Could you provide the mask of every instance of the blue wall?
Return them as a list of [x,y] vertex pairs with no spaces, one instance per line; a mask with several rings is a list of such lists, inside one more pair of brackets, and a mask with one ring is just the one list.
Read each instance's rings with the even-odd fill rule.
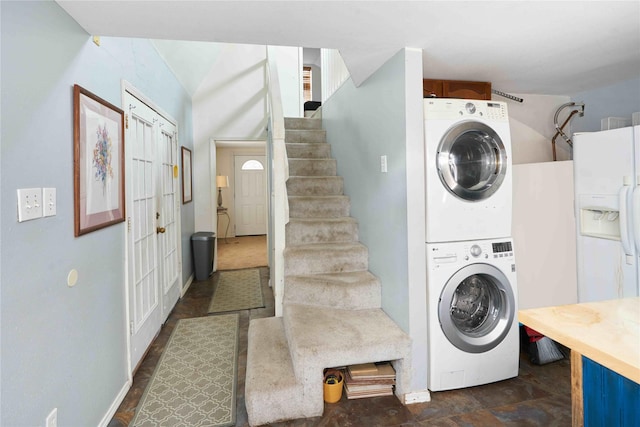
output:
[[601,119],[608,117],[624,117],[631,118],[632,113],[636,112],[640,112],[640,75],[639,77],[607,86],[571,95],[571,100],[575,102],[585,102],[585,113],[584,117],[575,117],[571,122],[572,132],[592,132],[601,130]]
[[[382,298],[383,308],[405,331],[409,331],[408,302],[407,236],[406,129],[404,55],[398,53],[360,86],[356,88],[350,78],[323,104],[323,125],[327,132],[327,140],[331,145],[332,154],[338,161],[338,174],[344,178],[344,193],[351,198],[351,215],[359,222],[359,239],[369,250],[369,269],[382,281]],[[387,155],[388,173],[380,173],[380,155]]]
[[[24,2],[1,3],[1,52],[2,118],[0,164],[2,204],[0,208],[1,368],[1,401],[0,426],[43,426],[47,413],[58,407],[58,424],[62,426],[94,426],[99,424],[126,384],[127,376],[125,325],[125,232],[123,223],[75,238],[73,207],[73,107],[72,86],[76,83],[116,105],[121,105],[121,79],[127,80],[179,122],[179,143],[192,148],[191,99],[147,40],[103,38],[100,48],[91,42],[91,37],[53,1]],[[16,221],[16,188],[55,187],[57,191],[57,216],[20,223]],[[189,237],[193,231],[193,206],[183,206],[183,281],[191,275]],[[67,275],[73,268],[79,272],[79,280],[75,287],[67,287]]]

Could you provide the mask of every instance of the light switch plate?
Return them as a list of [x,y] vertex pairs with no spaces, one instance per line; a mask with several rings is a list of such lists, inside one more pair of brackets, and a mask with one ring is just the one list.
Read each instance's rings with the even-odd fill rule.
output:
[[56,188],[43,188],[43,217],[53,216],[56,215],[56,206],[57,208],[56,199]]
[[18,221],[21,222],[39,218],[43,216],[42,197],[42,188],[31,188],[29,189],[17,189],[18,203]]
[[386,155],[382,155],[381,157],[380,155],[380,170],[382,173],[386,173],[388,171],[387,166],[387,157]]

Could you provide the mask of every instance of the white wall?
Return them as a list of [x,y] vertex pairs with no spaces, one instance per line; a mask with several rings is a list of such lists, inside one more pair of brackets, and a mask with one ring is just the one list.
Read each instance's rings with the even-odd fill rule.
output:
[[250,140],[266,138],[266,95],[265,80],[266,46],[228,44],[220,53],[216,62],[200,85],[193,99],[194,152],[193,159],[193,197],[195,209],[195,230],[200,231],[215,231],[217,196],[217,190],[211,180],[211,172],[216,166],[210,164],[211,154],[211,140]]
[[[216,231],[217,188],[212,183],[212,176],[216,174],[216,165],[212,164],[212,141],[238,141],[238,147],[242,147],[240,141],[247,141],[249,146],[257,140],[266,141],[267,111],[266,68],[267,46],[227,44],[221,51],[216,62],[198,88],[193,98],[194,153],[193,158],[193,196],[195,208],[195,230],[200,231]],[[269,47],[270,52],[277,57],[280,79],[283,90],[283,104],[292,115],[301,110],[299,49],[290,47]]]
[[281,92],[282,106],[284,117],[303,117],[302,70],[303,65],[302,58],[302,49],[295,47],[269,46],[268,49],[270,59],[275,60],[278,68],[278,75],[280,88]]
[[[426,286],[424,210],[424,186],[422,112],[422,66],[421,51],[404,48],[357,88],[349,79],[323,104],[323,125],[327,131],[327,138],[338,164],[338,174],[344,178],[345,195],[350,196],[352,204],[351,215],[359,221],[360,241],[369,248],[369,269],[381,280],[383,310],[413,339],[411,391],[426,391]],[[380,155],[387,155],[388,173],[380,173]]]
[[[532,163],[553,161],[551,141],[556,131],[554,124],[554,116],[558,107],[570,101],[569,96],[524,94],[513,94],[525,100],[522,104],[499,96],[494,95],[493,100],[507,102],[512,143],[513,164]],[[560,136],[556,140],[556,152],[558,160],[567,160],[571,158],[571,152],[569,147]],[[560,117],[560,126],[566,118],[570,110],[564,109]],[[567,126],[564,131],[569,136],[571,127]],[[575,115],[571,123],[580,119]]]
[[513,235],[517,269],[518,304],[520,309],[577,303],[576,250],[576,227],[574,211],[573,161],[558,161],[556,162],[534,163],[515,165],[513,169]]

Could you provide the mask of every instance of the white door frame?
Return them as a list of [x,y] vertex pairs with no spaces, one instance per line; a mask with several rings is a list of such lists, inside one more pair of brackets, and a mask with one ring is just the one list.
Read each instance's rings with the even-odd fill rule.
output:
[[[128,262],[129,256],[128,249],[128,230],[130,224],[128,219],[128,225],[124,229],[125,252],[124,256],[125,272],[124,282],[125,308],[125,328],[124,332],[126,339],[126,349],[127,371],[129,386],[133,382],[133,368],[131,358],[131,342],[130,325],[132,320],[130,314],[131,302],[129,297],[130,295],[129,270],[131,267]],[[158,106],[130,83],[125,80],[121,80],[121,97],[123,109],[127,113],[126,104],[127,92],[140,100],[173,125],[176,130],[176,138],[178,134],[178,122],[169,114]],[[178,238],[178,256],[179,284],[181,292],[184,285],[182,282],[182,241]],[[177,236],[181,236],[181,210],[180,207],[176,210]],[[182,191],[181,186],[178,186],[178,199],[182,200],[181,193]],[[129,159],[125,158],[125,169],[130,168]],[[130,194],[126,192],[126,204],[130,203]]]
[[[266,154],[266,139],[248,140],[244,139],[215,138],[211,137],[209,147],[210,151],[209,156],[209,182],[214,183],[216,175],[225,175],[230,177],[230,184],[232,184],[234,172],[233,157],[237,154],[242,155],[245,153],[240,151],[232,153],[229,162],[218,157],[217,152],[217,148],[246,149],[260,149]],[[218,218],[217,211],[217,204],[218,190],[213,183],[210,188],[211,223],[213,227],[212,231],[215,231],[218,239],[223,238],[224,234],[218,235],[218,219],[226,226],[227,217]],[[233,237],[233,231],[235,227],[235,218],[234,205],[228,196],[224,196],[224,204],[228,209],[228,213],[230,217],[229,235],[226,237]],[[269,175],[269,166],[266,164],[266,171]],[[267,241],[270,238],[268,229],[267,232]],[[217,270],[217,265],[213,267]]]

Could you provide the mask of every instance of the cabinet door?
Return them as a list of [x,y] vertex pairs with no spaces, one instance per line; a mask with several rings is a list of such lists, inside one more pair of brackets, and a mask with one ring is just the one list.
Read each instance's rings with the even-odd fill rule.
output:
[[487,82],[457,81],[444,80],[443,83],[443,96],[449,98],[473,99],[486,100],[491,100],[491,83]]

